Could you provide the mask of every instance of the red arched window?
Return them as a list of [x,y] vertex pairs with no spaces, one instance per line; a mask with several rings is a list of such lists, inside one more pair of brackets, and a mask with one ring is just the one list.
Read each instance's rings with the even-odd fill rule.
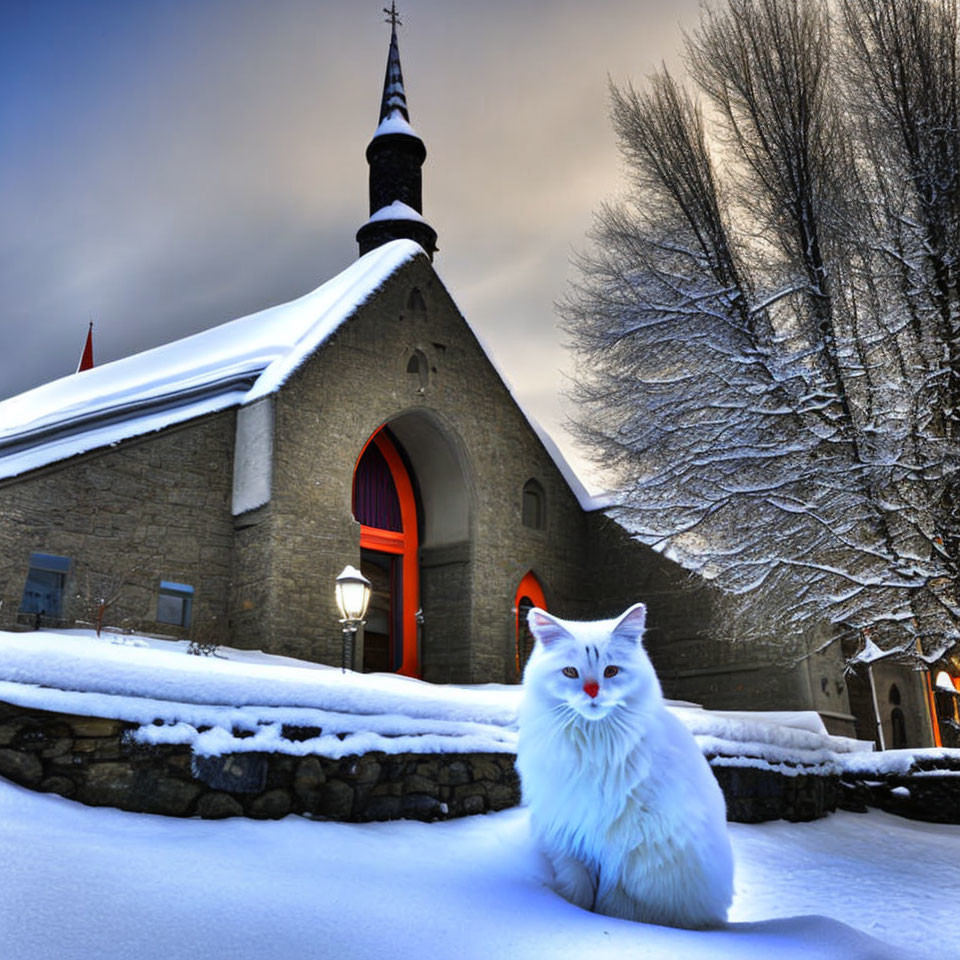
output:
[[368,441],[358,458],[353,481],[353,513],[360,525],[361,570],[374,586],[364,637],[364,670],[395,671],[408,676],[418,676],[416,615],[419,605],[418,539],[416,505],[411,479],[401,456],[387,433],[382,427]]
[[546,602],[542,586],[531,570],[522,578],[515,594],[514,605],[516,636],[516,669],[518,678],[522,677],[522,672],[533,646],[533,638],[527,623],[527,613],[531,608],[536,607],[547,610]]

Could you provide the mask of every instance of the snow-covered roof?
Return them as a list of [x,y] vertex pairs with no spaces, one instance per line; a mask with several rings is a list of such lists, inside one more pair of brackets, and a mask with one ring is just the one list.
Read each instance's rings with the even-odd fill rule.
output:
[[253,401],[274,392],[320,345],[402,265],[424,251],[413,241],[398,240],[374,249],[314,291],[290,302],[269,308],[176,341],[41,386],[0,403],[0,477],[10,477],[62,459],[222,409]]
[[[277,305],[150,350],[61,378],[0,402],[0,479],[11,477],[81,454],[231,407],[250,403],[276,392],[319,346],[404,264],[425,252],[415,241],[399,239],[375,248],[317,289],[293,301]],[[518,402],[519,407],[584,509],[594,510],[606,505],[589,494],[548,434]],[[407,205],[395,203],[374,215],[421,217]],[[517,403],[516,394],[498,367],[501,379]],[[478,342],[496,368],[490,352],[478,336]]]

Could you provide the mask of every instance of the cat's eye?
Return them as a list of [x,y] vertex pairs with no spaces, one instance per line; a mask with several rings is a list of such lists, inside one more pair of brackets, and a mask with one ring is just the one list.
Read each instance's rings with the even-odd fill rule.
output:
[[610,666],[606,667],[604,671],[604,678],[611,678],[615,676],[619,673],[620,668],[616,666]]
[[577,669],[571,666],[566,666],[568,667],[563,668],[562,672],[566,677],[571,678],[578,678],[579,674]]

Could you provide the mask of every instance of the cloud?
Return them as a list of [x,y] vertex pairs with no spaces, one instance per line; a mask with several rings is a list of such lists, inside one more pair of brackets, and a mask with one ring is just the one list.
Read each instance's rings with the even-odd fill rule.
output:
[[[6,139],[0,155],[0,287],[4,292],[0,329],[10,347],[0,354],[0,397],[73,371],[90,315],[95,316],[98,361],[111,359],[300,295],[333,275],[356,256],[354,233],[367,216],[365,147],[375,127],[389,33],[373,5],[297,0],[271,4],[237,0],[185,4],[51,3],[18,7],[0,41],[0,125]],[[593,209],[619,186],[620,165],[607,117],[607,76],[640,78],[679,49],[679,16],[691,23],[697,0],[677,4],[540,2],[413,0],[404,4],[400,44],[412,117],[429,150],[424,175],[425,214],[439,232],[438,268],[462,309],[502,359],[510,380],[534,397],[538,419],[559,421],[556,367],[567,365],[551,305],[565,290],[572,250],[582,247]],[[546,359],[535,374],[527,358],[536,350]]]

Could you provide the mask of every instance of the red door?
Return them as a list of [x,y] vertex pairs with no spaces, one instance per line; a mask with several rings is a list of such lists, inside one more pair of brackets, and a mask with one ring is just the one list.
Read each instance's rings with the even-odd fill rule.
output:
[[533,647],[533,638],[527,623],[527,613],[531,608],[536,607],[547,610],[544,593],[541,584],[531,570],[522,578],[516,592],[514,602],[514,609],[516,621],[516,669],[518,678],[522,677],[523,669]]
[[395,445],[382,427],[368,440],[356,463],[353,487],[353,514],[360,524],[361,570],[371,581],[373,588],[367,624],[364,631],[364,670],[391,671],[418,677],[416,614],[419,604],[418,542],[416,504],[409,473]]

